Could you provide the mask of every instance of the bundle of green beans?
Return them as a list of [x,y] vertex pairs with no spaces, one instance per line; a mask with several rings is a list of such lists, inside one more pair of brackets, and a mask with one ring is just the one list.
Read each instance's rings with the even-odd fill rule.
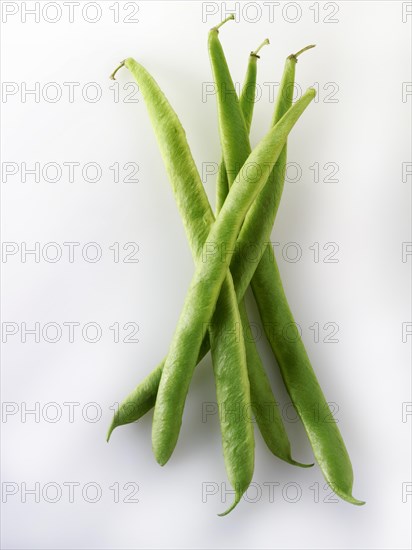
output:
[[[255,99],[258,53],[268,40],[250,54],[242,93],[237,96],[219,37],[219,29],[232,15],[210,31],[208,46],[213,75],[216,84],[219,127],[222,156],[217,178],[215,216],[211,208],[179,119],[158,85],[144,67],[131,58],[126,59],[111,75],[111,79],[123,65],[132,73],[144,98],[195,262],[195,270],[167,356],[124,400],[115,414],[108,433],[108,441],[115,427],[137,421],[154,406],[152,441],[154,454],[159,464],[164,465],[170,457],[178,440],[185,402],[194,369],[210,348],[219,407],[224,460],[229,480],[235,491],[235,500],[224,516],[236,506],[251,482],[254,468],[254,443],[253,422],[245,415],[227,415],[224,410],[243,410],[251,404],[260,431],[270,451],[279,458],[293,465],[308,467],[292,459],[290,443],[269,380],[255,344],[248,336],[250,329],[244,298],[247,287],[251,286],[264,329],[291,400],[304,426],[316,459],[326,480],[337,495],[353,504],[364,504],[352,496],[353,474],[350,459],[336,423],[323,421],[312,411],[329,409],[301,339],[292,342],[281,334],[284,328],[294,322],[283,288],[273,251],[268,244],[283,189],[287,155],[286,144],[288,134],[315,96],[315,90],[310,87],[294,105],[292,99],[297,59],[311,45],[287,57],[270,129],[252,151],[249,138]],[[250,262],[247,251],[251,245],[259,257]],[[240,335],[234,329],[242,326]]]

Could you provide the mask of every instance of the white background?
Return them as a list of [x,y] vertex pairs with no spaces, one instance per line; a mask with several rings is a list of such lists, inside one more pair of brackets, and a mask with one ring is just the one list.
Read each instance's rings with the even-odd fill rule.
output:
[[[402,343],[402,323],[411,322],[409,284],[411,257],[402,258],[402,242],[410,241],[410,176],[402,182],[402,163],[410,162],[409,118],[412,95],[402,97],[403,82],[410,82],[410,21],[401,21],[409,2],[359,2],[319,3],[319,22],[315,22],[316,2],[282,3],[274,8],[274,22],[267,3],[238,4],[239,20],[227,24],[220,34],[235,81],[242,82],[249,52],[268,36],[272,44],[262,51],[258,77],[262,97],[256,104],[252,133],[253,144],[268,130],[273,107],[269,84],[279,82],[285,57],[312,42],[318,45],[299,60],[296,81],[302,89],[319,82],[319,100],[312,104],[294,129],[289,142],[289,160],[302,167],[299,181],[287,182],[272,237],[288,297],[327,399],[339,408],[335,415],[351,456],[355,473],[354,496],[368,502],[359,508],[330,497],[318,467],[308,470],[295,469],[270,455],[257,432],[255,483],[237,509],[224,519],[217,516],[231,500],[223,463],[217,414],[202,421],[202,406],[215,400],[210,358],[197,370],[190,389],[179,443],[168,465],[160,469],[151,453],[151,413],[134,425],[118,428],[108,445],[104,437],[116,404],[159,362],[167,350],[193,270],[193,262],[142,99],[128,104],[123,86],[133,79],[125,69],[118,74],[119,98],[115,101],[113,83],[106,78],[122,58],[133,56],[152,72],[182,120],[197,164],[220,160],[214,95],[202,97],[202,87],[212,79],[207,52],[207,30],[222,19],[222,4],[189,2],[100,2],[101,18],[96,23],[93,5],[84,17],[78,6],[70,23],[68,9],[61,2],[62,18],[54,24],[56,2],[37,21],[22,12],[34,2],[3,2],[1,77],[8,93],[2,97],[2,160],[20,171],[2,180],[2,241],[15,244],[16,254],[3,256],[3,329],[18,328],[3,345],[2,400],[7,412],[2,419],[2,547],[10,549],[249,548],[310,549],[405,549],[410,547],[410,414],[409,339]],[[266,341],[258,342],[286,421],[295,459],[312,461],[312,453],[301,426],[294,420]],[[23,323],[30,327],[56,322],[64,333],[57,344],[22,336]],[[57,162],[63,170],[60,180],[52,183],[53,169],[37,182],[32,174],[22,181],[22,162],[30,166]],[[138,163],[138,183],[114,182],[112,164]],[[98,183],[84,181],[80,168],[91,161],[100,164],[103,173]],[[102,338],[93,345],[82,338],[81,328],[91,321],[101,326]],[[103,253],[94,264],[82,258],[82,247],[96,241]],[[139,324],[138,343],[124,343],[126,322]],[[137,263],[124,263],[124,243],[138,243]],[[326,322],[338,323],[338,343],[324,343]],[[47,242],[59,243],[63,257],[54,263],[47,259]],[[337,263],[325,263],[325,243],[338,244]],[[338,164],[337,182],[324,182],[327,162]],[[282,252],[293,254],[292,241],[303,255],[298,262],[285,261]],[[20,252],[40,242],[40,261]],[[70,183],[64,161],[81,163]],[[80,323],[72,343],[68,341],[67,321]],[[71,263],[64,242],[80,242]],[[93,103],[91,81],[101,87],[101,99]],[[214,177],[209,175],[204,184],[213,202]],[[24,86],[31,90],[39,82],[40,97],[24,94]],[[121,343],[114,343],[113,323],[119,323]],[[120,243],[120,262],[115,262],[111,245]],[[78,83],[71,103],[66,82]],[[312,245],[319,242],[321,259],[315,263]],[[321,330],[318,344],[310,327],[318,322]],[[90,481],[101,489],[100,501],[91,503],[95,493]],[[313,163],[320,165],[320,182],[314,182]],[[76,403],[71,421],[66,403]],[[61,500],[53,503],[56,487],[61,489]],[[71,503],[68,485],[77,482]],[[334,23],[324,21],[338,7]],[[136,502],[124,502],[134,489]],[[40,495],[26,494],[38,484]],[[215,494],[205,494],[205,484],[215,489]],[[139,22],[124,22],[127,13]],[[52,103],[56,89],[63,95]],[[24,412],[37,407],[37,416]],[[52,422],[57,409],[62,418]],[[53,401],[60,409],[45,406]]]

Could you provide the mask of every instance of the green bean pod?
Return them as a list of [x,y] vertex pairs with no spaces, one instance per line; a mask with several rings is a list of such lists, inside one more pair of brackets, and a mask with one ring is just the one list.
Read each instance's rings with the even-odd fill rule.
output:
[[[295,343],[286,340],[283,335],[283,328],[295,322],[287,302],[273,250],[270,246],[263,246],[269,239],[283,189],[286,163],[286,145],[275,165],[270,178],[248,213],[238,238],[239,253],[232,259],[231,270],[238,298],[244,294],[250,281],[267,338],[277,361],[287,390],[304,426],[317,461],[325,478],[335,493],[348,502],[359,505],[364,503],[352,497],[353,471],[349,456],[336,423],[322,420],[331,416],[329,407],[315,375],[300,335]],[[291,106],[297,57],[313,45],[308,47],[287,58],[273,119],[274,125]],[[265,253],[258,263],[248,261],[245,252],[251,244]]]
[[[239,314],[235,295],[235,306],[239,322],[237,327],[220,326],[216,311],[212,321],[213,330],[209,330],[211,351],[217,398],[219,405],[219,416],[226,469],[231,484],[235,489],[235,501],[226,514],[234,508],[249,485],[252,478],[247,475],[251,467],[241,459],[245,451],[244,446],[246,442],[238,428],[246,420],[253,431],[251,420],[244,415],[257,391],[250,387],[249,360],[252,353],[250,349],[255,347],[253,342],[245,342],[243,330],[239,336],[244,342],[246,370],[231,362],[228,369],[227,361],[232,353],[229,345],[225,345],[223,335],[236,333],[244,323]],[[231,141],[230,133],[236,124],[240,125],[239,130],[243,136],[248,136],[248,129],[240,105],[218,35],[218,28],[216,27],[209,32],[208,47],[215,84],[217,88],[217,97],[220,141]],[[216,189],[216,214],[218,214],[228,193],[230,184],[223,155],[218,173]],[[252,86],[256,84],[256,56],[251,64],[249,60],[247,75]],[[241,398],[242,385],[249,388],[249,403],[245,403]],[[249,113],[253,114],[253,104],[244,97],[244,104]],[[241,160],[241,165],[246,160],[247,154]],[[224,304],[225,308],[230,308],[232,304]],[[215,341],[215,334],[221,337]],[[218,302],[222,300],[221,292]],[[224,24],[230,17],[219,25]],[[219,344],[223,344],[223,350]]]
[[227,511],[219,515],[225,515],[234,509],[249,486],[252,480],[254,468],[254,440],[253,425],[250,418],[245,414],[251,402],[250,386],[249,382],[243,333],[238,329],[242,326],[231,275],[224,280],[217,302],[216,307],[209,329],[210,344],[219,413],[224,458],[226,471],[230,482],[235,491],[234,501]]
[[352,497],[353,473],[350,459],[336,422],[331,421],[332,414],[318,382],[300,336],[292,342],[285,339],[282,329],[295,323],[284,292],[282,282],[272,249],[270,249],[258,266],[252,281],[252,287],[266,335],[276,358],[286,387],[295,408],[304,426],[312,447],[316,459],[326,480],[337,495],[350,503],[359,505],[364,503]]

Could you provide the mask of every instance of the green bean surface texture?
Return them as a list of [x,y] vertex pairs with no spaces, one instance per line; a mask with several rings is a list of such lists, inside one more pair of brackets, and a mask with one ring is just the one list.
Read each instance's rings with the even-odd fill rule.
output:
[[[291,456],[290,443],[283,425],[282,418],[258,353],[248,331],[249,326],[243,306],[241,310],[243,330],[246,334],[247,338],[245,343],[251,394],[251,401],[259,428],[266,443],[271,451],[281,459],[295,465],[306,466],[295,461]],[[116,414],[109,432],[108,438],[113,430],[117,426],[135,421],[143,415],[154,406],[164,361],[123,401]],[[265,40],[258,49],[250,54],[247,72],[240,99],[240,105],[249,131],[252,119],[256,81],[256,71],[257,51],[269,41]],[[150,112],[152,116],[163,118],[167,113],[163,112],[165,105],[164,95],[150,76],[146,71],[140,70],[135,76],[143,92],[147,91],[145,83],[140,81],[143,77],[151,83],[150,93],[152,98],[160,96],[163,109],[158,109]],[[185,209],[187,203],[183,200],[179,200],[179,195],[184,186],[172,184],[175,193],[183,220],[192,215],[191,209]],[[209,350],[207,336],[202,344],[201,351],[198,358],[198,363]],[[203,214],[210,224],[214,219],[209,209],[206,208]],[[179,172],[179,166],[173,171],[168,176],[174,179]],[[202,186],[196,184],[197,192],[204,193]],[[206,200],[203,196],[200,205],[206,205]],[[174,124],[177,120],[177,116],[173,115]],[[190,223],[185,223],[186,227],[191,228]],[[223,164],[223,173],[226,174]],[[167,110],[171,109],[170,105]]]
[[194,273],[166,357],[123,401],[114,416],[107,438],[117,426],[136,421],[153,407],[152,446],[154,455],[159,465],[166,465],[178,441],[186,398],[195,367],[210,349],[216,389],[225,468],[234,492],[234,501],[222,515],[226,515],[234,509],[251,483],[254,470],[254,432],[252,419],[244,411],[252,411],[264,440],[272,453],[291,464],[306,466],[292,459],[290,444],[270,383],[251,332],[244,296],[250,284],[265,333],[280,371],[284,385],[302,422],[323,475],[336,494],[351,504],[364,504],[352,496],[353,470],[345,445],[336,423],[327,421],[331,414],[300,336],[293,341],[284,337],[284,328],[294,324],[273,250],[268,244],[282,194],[286,167],[288,135],[316,94],[311,87],[293,104],[293,94],[296,64],[300,55],[313,45],[287,57],[270,128],[253,149],[249,139],[255,103],[258,52],[270,42],[266,40],[250,54],[242,90],[238,97],[219,36],[221,26],[235,17],[231,15],[209,31],[208,50],[216,92],[219,135],[222,152],[216,183],[216,212],[214,216],[180,121],[161,89],[146,69],[132,58],[128,58],[113,72],[112,79],[121,67],[126,67],[134,77],[145,102],[194,260]]
[[[115,427],[136,421],[154,406],[156,399],[158,387],[165,360],[164,358],[161,363],[125,398],[114,416],[108,435],[108,440]],[[268,41],[264,41],[258,49],[250,54],[247,72],[239,102],[243,113],[248,131],[251,125],[254,104],[252,100],[256,84],[257,58],[257,52]],[[231,270],[234,278],[238,301],[242,300],[245,290],[249,286],[252,273],[249,267],[256,268],[257,263],[243,262],[245,244],[237,245],[232,259]],[[287,62],[284,71],[275,108],[275,113],[273,120],[277,122],[292,104],[292,94],[294,78],[294,64]],[[267,218],[256,215],[247,225],[244,238],[246,246],[254,234],[262,233],[261,241],[265,242],[269,239],[272,225],[268,223],[264,224]],[[151,98],[160,95],[160,102],[163,106],[167,100],[147,71],[135,74],[139,85],[145,90],[145,84],[140,82],[141,75],[150,81],[151,87],[148,91]],[[283,187],[283,176],[286,160],[284,148],[271,174],[272,181],[279,181]],[[222,174],[227,186],[227,179],[224,161],[219,166],[217,182],[217,197],[222,191],[222,204],[226,198],[228,191],[220,179]],[[202,218],[202,211],[208,212],[207,217],[209,224],[212,217],[204,196],[197,207],[198,220]],[[208,336],[205,336],[198,358],[198,364],[204,357],[210,349]],[[154,109],[149,107],[150,118],[163,116],[162,109]],[[180,212],[184,211],[187,204],[185,194],[178,203]],[[199,188],[198,175],[192,165],[193,180]],[[267,184],[265,190],[270,201],[274,194]],[[169,132],[170,139],[169,147],[173,146],[173,134]],[[175,195],[179,191],[172,185]],[[186,216],[183,216],[184,224],[187,224]],[[276,193],[279,201],[280,194]],[[190,155],[190,150],[185,152]],[[188,208],[188,212],[194,213]]]
[[[196,267],[169,350],[160,381],[154,412],[152,434],[152,446],[157,461],[162,465],[168,461],[175,447],[180,430],[185,400],[206,328],[212,316],[221,287],[227,271],[239,231],[249,208],[266,182],[270,172],[270,166],[275,163],[291,130],[316,93],[314,89],[309,88],[305,93],[259,143],[245,162],[261,168],[252,179],[246,170],[240,170],[240,176],[233,185],[217,218],[210,231],[203,249],[203,262]],[[227,253],[222,255],[223,245]]]

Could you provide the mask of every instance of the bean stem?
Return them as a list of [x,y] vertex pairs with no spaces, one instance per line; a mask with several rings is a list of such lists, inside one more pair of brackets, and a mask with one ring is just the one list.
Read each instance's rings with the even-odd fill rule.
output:
[[109,78],[112,80],[116,80],[115,77],[117,73],[121,68],[125,66],[125,60],[123,60],[119,65],[113,72],[110,76]]
[[297,59],[300,55],[306,51],[315,47],[317,46],[314,44],[311,45],[309,45],[303,48],[296,53],[295,54],[291,54],[291,57],[293,57]]
[[234,14],[230,14],[229,16],[222,21],[217,25],[212,28],[212,30],[218,31],[224,24],[230,20],[234,20],[235,18]]
[[266,38],[259,46],[258,48],[250,53],[250,55],[258,58],[260,57],[258,54],[261,49],[266,45],[268,45],[270,44],[269,39]]

